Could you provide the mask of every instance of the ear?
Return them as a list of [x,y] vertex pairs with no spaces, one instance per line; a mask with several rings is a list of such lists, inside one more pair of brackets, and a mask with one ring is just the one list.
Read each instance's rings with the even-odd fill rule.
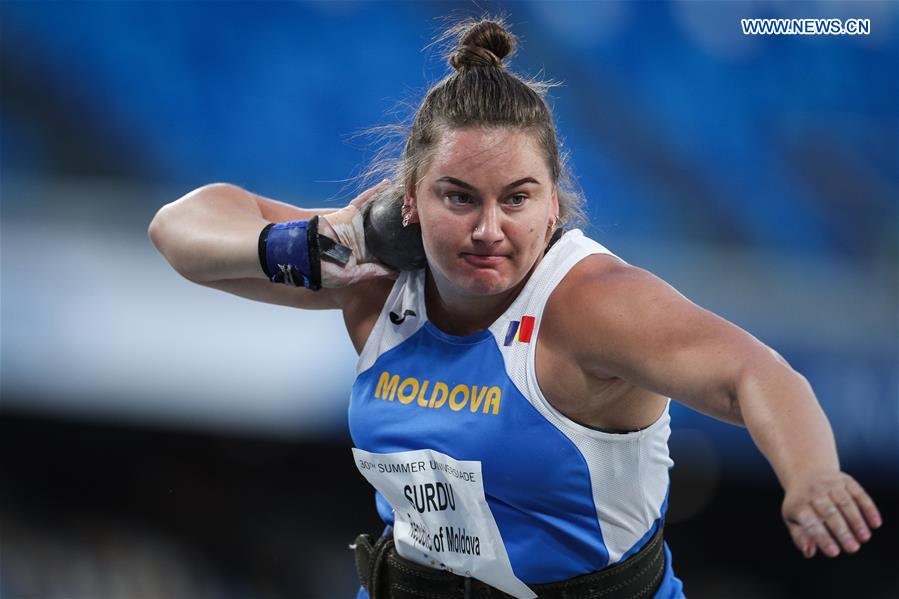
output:
[[420,222],[417,209],[417,200],[415,196],[415,190],[414,186],[406,185],[404,187],[404,193],[402,211],[404,215],[408,213],[410,217],[409,223],[415,224]]

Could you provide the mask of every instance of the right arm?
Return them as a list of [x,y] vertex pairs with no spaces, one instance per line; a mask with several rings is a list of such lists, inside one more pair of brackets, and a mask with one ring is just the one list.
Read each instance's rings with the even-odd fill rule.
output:
[[307,309],[334,309],[343,307],[351,289],[368,285],[322,289],[317,291],[270,282],[262,270],[258,254],[258,239],[261,231],[268,223],[309,219],[313,216],[331,213],[334,209],[303,209],[253,194],[234,185],[218,183],[201,187],[160,209],[150,224],[148,234],[153,243],[175,270],[190,281],[259,301]]

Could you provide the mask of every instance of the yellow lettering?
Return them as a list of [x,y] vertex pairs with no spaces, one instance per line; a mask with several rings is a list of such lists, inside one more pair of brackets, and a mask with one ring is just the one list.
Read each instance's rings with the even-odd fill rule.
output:
[[[428,404],[428,408],[440,408],[446,401],[449,391],[448,386],[442,382],[436,382]],[[436,399],[439,393],[440,399]]]
[[399,382],[399,376],[397,375],[390,376],[388,372],[384,371],[380,376],[374,397],[393,401]]
[[[410,377],[405,379],[399,387],[398,393],[399,401],[404,404],[408,404],[414,400],[419,390],[419,384],[418,380],[412,377]],[[407,394],[403,391],[408,387],[414,387],[411,393]]]
[[[467,385],[461,384],[457,384],[453,389],[449,397],[450,407],[453,411],[458,411],[462,409],[469,400],[469,389]],[[460,394],[464,396],[461,402],[457,402],[455,398]]]
[[492,407],[492,414],[497,415],[499,410],[501,399],[501,392],[500,388],[496,386],[492,386],[487,393],[487,398],[485,403],[483,412],[486,414]]
[[467,406],[472,413],[477,412],[499,414],[502,392],[499,386],[470,386],[463,384],[457,384],[450,389],[447,383],[436,381],[432,388],[430,380],[421,381],[413,376],[400,380],[400,375],[385,371],[380,374],[375,392],[375,398],[392,401],[398,396],[399,402],[405,405],[415,402],[418,406],[439,409],[449,401],[449,406],[452,411],[461,411]]
[[473,386],[472,391],[471,398],[471,402],[469,406],[471,412],[476,412],[484,399],[485,395],[487,391],[487,387],[485,386],[480,387],[480,390],[477,386]]
[[427,389],[429,385],[429,380],[425,380],[421,385],[421,389],[418,396],[417,404],[422,407],[427,407],[429,403],[425,399],[425,394]]

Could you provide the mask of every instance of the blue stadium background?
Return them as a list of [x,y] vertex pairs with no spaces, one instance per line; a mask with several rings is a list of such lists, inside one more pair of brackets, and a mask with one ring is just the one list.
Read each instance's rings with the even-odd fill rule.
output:
[[[522,44],[512,70],[561,82],[550,92],[559,131],[589,205],[589,233],[625,259],[659,274],[696,302],[744,327],[777,350],[811,381],[834,428],[844,466],[870,487],[886,512],[887,528],[860,554],[828,563],[795,557],[780,523],[777,482],[745,432],[675,407],[670,541],[689,596],[770,597],[835,596],[862,588],[871,596],[895,596],[899,583],[888,567],[889,523],[899,496],[899,276],[899,12],[894,2],[518,2],[512,3],[312,2],[3,2],[0,6],[0,187],[2,204],[2,470],[0,591],[5,596],[346,596],[354,586],[350,555],[342,549],[355,531],[377,526],[370,495],[351,463],[344,414],[355,354],[340,333],[340,316],[258,305],[188,284],[168,268],[146,240],[146,227],[158,207],[209,181],[231,181],[263,195],[306,206],[343,204],[377,149],[362,132],[373,126],[403,122],[424,93],[448,69],[432,39],[454,18],[503,11]],[[870,18],[870,36],[742,36],[741,17]]]

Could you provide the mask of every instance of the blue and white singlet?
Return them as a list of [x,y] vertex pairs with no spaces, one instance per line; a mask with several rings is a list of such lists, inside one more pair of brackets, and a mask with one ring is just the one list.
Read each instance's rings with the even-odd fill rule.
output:
[[[661,416],[647,428],[631,433],[606,433],[573,422],[550,405],[536,382],[535,351],[545,304],[556,286],[577,263],[589,255],[611,252],[576,229],[565,233],[546,253],[511,306],[486,330],[464,336],[447,335],[427,320],[424,269],[400,274],[360,355],[349,410],[350,432],[356,448],[377,456],[421,456],[424,449],[432,459],[408,460],[405,474],[396,466],[379,466],[382,476],[409,476],[397,489],[403,505],[391,504],[380,491],[376,493],[377,510],[386,524],[394,526],[401,512],[414,519],[438,510],[459,512],[463,481],[460,474],[467,464],[478,463],[483,496],[501,539],[497,559],[507,561],[518,580],[528,584],[555,582],[603,569],[627,558],[642,547],[662,523],[666,511],[671,461],[667,446],[670,419],[667,405]],[[463,559],[474,551],[476,521],[458,526],[432,526],[421,545],[434,567],[442,567],[442,557]],[[682,597],[682,585],[672,572],[670,554],[666,545],[666,570],[656,598]],[[418,462],[423,469],[440,468],[446,482],[425,483],[414,471]],[[414,524],[408,533],[414,537],[422,529]],[[377,460],[369,457],[369,467],[374,473]]]

